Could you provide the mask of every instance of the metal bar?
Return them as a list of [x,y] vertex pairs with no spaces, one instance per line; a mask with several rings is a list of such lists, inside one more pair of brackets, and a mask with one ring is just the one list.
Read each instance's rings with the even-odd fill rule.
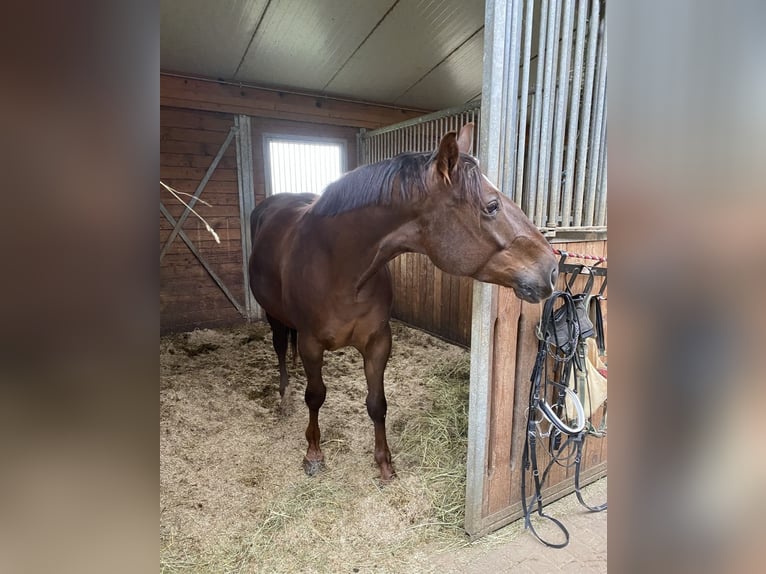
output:
[[566,108],[568,100],[569,84],[571,35],[573,19],[573,7],[572,0],[565,0],[561,40],[561,56],[559,60],[558,77],[558,88],[556,96],[556,108],[554,120],[554,141],[552,165],[552,176],[553,180],[550,187],[547,227],[555,227],[559,225],[561,186],[561,173],[563,157],[563,147],[565,135],[564,127],[566,123]]
[[524,207],[527,215],[532,221],[536,221],[535,216],[536,199],[538,194],[538,168],[540,157],[540,129],[542,109],[542,100],[540,96],[542,92],[543,79],[545,70],[544,65],[546,40],[544,32],[547,28],[548,0],[542,0],[540,12],[539,38],[538,45],[536,78],[533,102],[533,121],[531,139],[531,147],[528,188],[529,192],[527,203]]
[[161,262],[176,237],[179,233],[182,226],[190,214],[193,207],[196,203],[198,199],[219,163],[235,134],[237,128],[232,125],[226,138],[222,144],[200,183],[198,185],[192,198],[188,201],[185,209],[164,245],[160,254],[160,260]]
[[425,124],[426,130],[426,149],[425,151],[429,152],[433,151],[435,146],[434,143],[434,122],[432,121]]
[[253,156],[250,117],[245,115],[240,115],[234,118],[237,129],[236,145],[237,151],[237,163],[241,234],[241,246],[242,252],[245,304],[245,308],[248,319],[262,318],[260,308],[251,291],[249,277],[249,258],[252,251],[251,238],[250,215],[255,206],[253,179]]
[[570,225],[572,221],[572,194],[575,178],[575,160],[577,153],[577,138],[583,63],[588,5],[587,0],[580,0],[578,4],[578,11],[577,32],[575,44],[574,66],[570,104],[568,133],[566,147],[565,176],[561,210],[562,218],[561,225],[565,227]]
[[603,121],[604,133],[602,137],[602,157],[599,163],[599,173],[596,200],[596,213],[594,225],[606,225],[606,205],[607,179],[607,151],[608,147],[606,144],[606,128],[607,122]]
[[[487,459],[489,398],[491,387],[491,378],[493,293],[495,289],[490,285],[474,281],[472,318],[469,403],[465,528],[469,533],[481,527]],[[484,173],[492,180],[496,181],[499,174],[499,140],[501,124],[502,90],[504,55],[504,35],[500,31],[505,14],[505,3],[499,0],[487,0],[485,7],[484,67],[481,111],[483,116],[491,116],[483,124],[480,136],[482,151],[481,161]]]
[[601,21],[602,32],[600,36],[601,42],[597,66],[598,74],[598,82],[596,86],[596,104],[593,126],[591,130],[591,140],[588,167],[588,180],[583,209],[583,225],[592,225],[594,215],[596,187],[598,174],[601,145],[602,131],[606,98],[606,76],[607,68],[606,35],[605,20]]
[[367,130],[361,127],[357,133],[357,166],[369,163],[368,159],[368,155],[366,150],[368,142],[367,138],[363,137]]
[[521,28],[521,23],[523,8],[523,1],[515,1],[510,6],[510,17],[506,15],[505,38],[505,44],[509,50],[508,57],[505,58],[504,75],[510,81],[504,82],[503,104],[504,120],[503,124],[505,136],[502,140],[503,147],[501,151],[502,165],[498,183],[502,192],[512,200],[515,196],[515,184],[516,180],[514,170],[516,146],[518,139],[518,92]]
[[543,86],[541,132],[540,141],[540,158],[538,166],[538,193],[536,198],[535,217],[533,221],[539,226],[543,225],[550,175],[549,170],[550,166],[551,120],[553,99],[551,92],[555,93],[555,85],[554,74],[556,50],[558,45],[558,20],[560,4],[555,0],[549,4],[549,18],[546,33],[545,74]]
[[586,76],[583,88],[584,92],[581,109],[580,130],[580,136],[578,142],[578,148],[576,182],[574,198],[573,226],[582,226],[582,212],[585,183],[585,176],[590,126],[590,120],[594,86],[593,85],[594,80],[599,23],[599,0],[592,0],[591,6],[590,21],[588,36],[588,53],[586,63]]
[[516,167],[516,179],[515,190],[513,199],[521,207],[523,199],[526,147],[529,79],[534,11],[534,0],[527,0],[522,59],[522,74],[519,91],[520,92],[518,137]]
[[[211,267],[192,242],[183,230],[179,229],[178,235],[184,242],[199,261],[214,281],[219,287],[232,304],[243,317],[247,319],[247,314],[245,310],[233,296],[226,286]],[[176,221],[160,201],[160,211],[172,225],[176,225]]]

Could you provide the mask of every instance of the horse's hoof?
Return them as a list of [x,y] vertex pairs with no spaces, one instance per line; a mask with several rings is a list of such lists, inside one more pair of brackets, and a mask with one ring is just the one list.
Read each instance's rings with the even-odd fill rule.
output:
[[279,416],[286,417],[291,414],[291,403],[289,399],[290,398],[282,397],[277,406],[277,412]]
[[326,467],[323,460],[317,460],[311,461],[305,458],[304,458],[303,462],[303,466],[305,473],[309,476],[314,476]]
[[381,473],[380,480],[381,485],[391,484],[397,477],[395,472],[392,468],[385,470],[381,469]]

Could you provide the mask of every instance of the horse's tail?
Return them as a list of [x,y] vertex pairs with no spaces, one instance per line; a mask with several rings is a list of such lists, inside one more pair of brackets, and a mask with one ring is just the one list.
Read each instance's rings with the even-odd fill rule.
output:
[[296,329],[289,329],[289,330],[292,359],[293,367],[297,367],[297,336],[298,334]]

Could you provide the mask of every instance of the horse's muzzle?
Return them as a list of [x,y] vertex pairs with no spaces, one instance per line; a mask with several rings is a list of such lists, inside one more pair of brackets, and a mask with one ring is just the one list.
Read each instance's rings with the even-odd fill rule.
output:
[[519,298],[530,303],[536,303],[549,297],[554,291],[559,272],[557,262],[553,266],[548,268],[539,275],[525,277],[514,287],[514,291]]

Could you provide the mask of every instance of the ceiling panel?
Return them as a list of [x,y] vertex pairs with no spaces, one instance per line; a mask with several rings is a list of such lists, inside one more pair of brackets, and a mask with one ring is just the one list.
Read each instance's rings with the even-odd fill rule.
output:
[[228,0],[222,3],[211,0],[161,0],[161,71],[242,82],[254,86],[290,89],[366,101],[425,109],[438,109],[463,103],[481,92],[482,45],[485,0]]
[[454,106],[469,101],[480,93],[482,84],[484,30],[482,29],[469,39],[446,59],[397,99],[395,103],[407,106],[416,106],[431,109],[440,109]]
[[303,0],[278,0],[270,3],[250,48],[235,79],[264,85],[289,87],[315,91],[321,91],[359,46],[396,0],[314,0],[310,2]]
[[401,0],[325,89],[330,94],[351,94],[360,99],[383,102],[392,102],[401,96],[480,29],[484,22],[484,0]]
[[250,40],[268,0],[232,0],[224,2],[212,2],[208,0],[161,0],[160,6],[161,28],[161,66],[163,70],[215,77],[232,78]]

